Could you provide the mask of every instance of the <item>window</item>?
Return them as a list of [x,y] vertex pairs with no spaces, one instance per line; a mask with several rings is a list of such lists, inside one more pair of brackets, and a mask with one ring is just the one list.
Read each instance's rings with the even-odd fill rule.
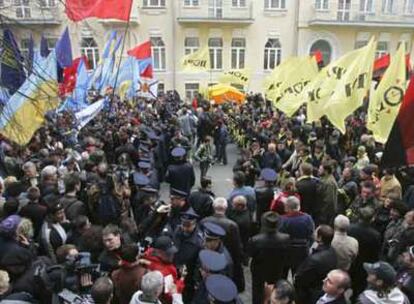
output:
[[232,0],[232,7],[246,7],[246,0]]
[[377,45],[376,55],[376,59],[377,58],[381,57],[389,53],[388,46],[388,42],[386,41],[379,41]]
[[89,66],[93,69],[97,67],[99,60],[99,49],[97,44],[94,38],[88,37],[90,38],[82,38],[81,43],[81,52],[82,56],[86,56],[88,59]]
[[166,69],[166,52],[165,45],[161,37],[153,37],[149,40],[151,40],[153,61],[154,61],[154,70],[157,71],[161,71]]
[[337,19],[340,21],[349,21],[350,17],[351,0],[338,0],[338,6],[337,15]]
[[286,4],[285,0],[265,0],[265,9],[284,9],[286,8]]
[[394,12],[394,0],[382,0],[382,13],[387,14],[393,14]]
[[368,41],[366,40],[359,40],[361,41],[356,41],[355,44],[355,49],[361,48],[367,45],[368,43]]
[[234,69],[244,69],[245,65],[245,54],[246,40],[243,38],[234,38],[232,39],[231,58],[231,68]]
[[29,38],[25,39],[22,39],[20,44],[20,48],[21,54],[23,57],[23,58],[27,59],[29,56],[30,40]]
[[165,0],[143,0],[143,7],[146,8],[154,8],[165,7]]
[[406,14],[413,15],[414,13],[414,0],[405,0],[404,9],[404,14]]
[[222,69],[222,53],[223,43],[222,38],[210,38],[208,42],[210,57],[211,69],[215,70],[219,70]]
[[405,45],[405,47],[406,53],[410,53],[410,47],[411,49],[410,44],[410,42],[406,40],[404,41],[399,41],[397,47],[397,51],[398,49],[399,48],[401,43],[404,43]]
[[185,40],[185,55],[187,55],[196,52],[199,48],[199,38],[197,37],[186,37]]
[[264,68],[265,70],[269,70],[273,69],[278,65],[280,64],[281,60],[281,45],[279,39],[268,39],[268,40],[265,45],[264,58]]
[[49,8],[50,7],[55,7],[56,5],[56,1],[58,0],[40,0],[40,5],[41,7],[45,7]]
[[327,0],[316,0],[315,5],[315,9],[318,10],[328,10],[329,8],[329,1]]
[[208,0],[208,14],[209,18],[214,18],[219,19],[223,18],[223,0]]
[[31,18],[31,14],[30,1],[28,0],[14,0],[14,4],[16,7],[16,18]]
[[199,0],[184,0],[184,6],[194,7],[199,6]]
[[359,9],[361,13],[373,13],[374,11],[374,0],[360,0],[360,7]]
[[312,44],[310,51],[310,54],[313,54],[319,51],[322,55],[323,61],[323,63],[325,66],[330,63],[332,54],[332,49],[330,44],[328,41],[321,39],[316,41]]
[[186,83],[185,86],[185,95],[188,100],[192,100],[197,96],[199,89],[199,84],[197,83]]
[[165,93],[165,84],[163,82],[159,82],[158,85],[158,92],[159,96],[161,93],[161,95]]
[[54,50],[57,42],[59,40],[56,38],[46,38],[47,46],[49,50],[50,51]]

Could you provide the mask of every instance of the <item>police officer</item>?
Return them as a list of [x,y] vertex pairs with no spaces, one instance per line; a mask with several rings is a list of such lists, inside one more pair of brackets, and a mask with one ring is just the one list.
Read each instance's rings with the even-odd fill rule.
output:
[[156,170],[154,170],[149,160],[150,159],[144,159],[149,161],[144,161],[143,159],[138,163],[138,167],[141,173],[148,177],[149,181],[149,185],[150,185],[154,188],[159,189],[160,187],[159,181],[158,180],[158,176]]
[[242,303],[238,296],[237,288],[233,281],[227,277],[223,275],[218,274],[214,274],[207,277],[205,282],[206,288],[208,293],[209,303],[232,304],[240,304]]
[[172,150],[171,154],[173,158],[173,163],[168,166],[165,179],[170,185],[171,188],[174,188],[187,193],[191,193],[190,192],[195,183],[195,175],[193,166],[186,160],[186,150],[181,147],[177,147]]
[[204,249],[199,252],[198,257],[198,263],[199,267],[195,273],[196,289],[194,297],[192,303],[202,304],[204,303],[208,303],[208,293],[205,285],[205,281],[209,275],[216,274],[224,274],[228,265],[225,255],[208,249]]
[[177,254],[175,256],[175,263],[179,269],[185,267],[187,271],[187,274],[185,278],[185,288],[183,294],[184,301],[186,302],[192,299],[194,292],[194,273],[196,266],[199,251],[203,248],[203,234],[199,228],[198,229],[197,221],[199,217],[191,207],[188,210],[182,213],[180,218],[181,222],[180,226],[177,227],[174,233],[174,242],[178,250]]
[[187,192],[178,189],[172,188],[170,190],[170,199],[171,209],[169,214],[168,223],[166,230],[172,235],[181,222],[181,214],[187,211],[190,207],[190,206],[187,200],[188,194]]
[[277,179],[277,174],[275,170],[268,168],[264,168],[261,172],[261,178],[264,182],[264,185],[255,189],[256,195],[257,210],[256,213],[257,224],[260,228],[260,221],[262,214],[270,209],[270,204],[274,197],[275,191],[279,191],[275,188],[275,184]]

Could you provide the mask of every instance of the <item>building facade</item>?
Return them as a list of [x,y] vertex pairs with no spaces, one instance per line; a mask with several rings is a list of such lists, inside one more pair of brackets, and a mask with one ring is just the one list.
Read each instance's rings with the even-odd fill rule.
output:
[[[263,91],[263,80],[281,61],[291,56],[308,54],[319,49],[327,63],[356,48],[365,45],[373,34],[377,37],[378,43],[377,55],[394,52],[400,42],[406,43],[407,50],[413,51],[414,21],[414,0],[134,0],[131,17],[124,48],[124,57],[127,50],[148,39],[152,42],[155,77],[161,81],[160,90],[167,90],[176,88],[182,96],[191,99],[200,87],[215,83],[223,71],[230,69],[238,69],[249,68],[252,74],[251,81],[247,90],[258,92]],[[74,56],[87,55],[92,67],[99,63],[99,57],[110,31],[116,28],[121,34],[125,32],[126,23],[113,20],[99,20],[91,19],[76,23],[69,21],[64,12],[64,0],[0,0],[0,21],[3,26],[9,26],[15,34],[22,49],[26,53],[30,35],[39,43],[41,35],[45,36],[51,49],[64,29],[68,25],[71,35]],[[192,73],[182,71],[179,63],[182,56],[208,45],[210,52],[211,72]]]

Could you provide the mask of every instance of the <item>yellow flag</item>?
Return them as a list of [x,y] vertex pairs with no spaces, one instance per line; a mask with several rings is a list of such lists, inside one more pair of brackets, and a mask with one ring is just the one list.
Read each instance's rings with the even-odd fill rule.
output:
[[210,70],[210,58],[208,46],[203,48],[193,53],[184,56],[181,61],[182,70],[195,72],[202,71],[206,71]]
[[286,75],[286,69],[290,68],[294,63],[297,59],[297,57],[290,57],[284,61],[279,65],[273,69],[270,75],[265,79],[264,84],[266,98],[270,100],[274,100],[279,90],[279,87],[281,83],[284,79]]
[[302,98],[298,98],[303,92],[308,83],[309,83],[315,78],[318,73],[318,67],[315,58],[312,56],[306,56],[298,58],[288,65],[285,70],[283,79],[279,79],[279,83],[276,90],[273,95],[272,101],[274,106],[291,117],[306,100]]
[[250,80],[251,70],[246,68],[247,69],[233,69],[225,72],[219,77],[219,81],[222,83],[233,84],[239,84],[243,86],[247,86]]
[[403,100],[404,94],[406,87],[406,72],[405,49],[404,43],[401,43],[397,53],[391,58],[391,62],[373,95],[369,105],[368,114],[367,126],[373,133],[375,140],[381,143],[385,143],[387,140],[391,131],[393,124],[398,114],[400,106]]
[[[349,83],[348,81],[353,75],[354,69],[351,69],[351,73],[348,73],[348,69],[352,68],[353,62],[361,64],[361,60],[357,60],[367,51],[368,47],[371,49],[373,42],[372,40],[367,46],[350,52],[344,55],[340,58],[334,61],[320,71],[316,77],[309,83],[304,92],[299,98],[304,98],[307,103],[307,116],[308,122],[318,121],[323,115],[325,115],[332,98],[336,90],[342,88]],[[346,93],[349,91],[341,92],[342,101],[346,101]],[[371,74],[372,70],[373,61],[370,61],[368,65],[371,67]],[[362,68],[364,68],[367,64],[365,61]],[[351,88],[354,82],[351,82]]]
[[333,125],[339,129],[344,135],[345,131],[345,119],[363,104],[363,100],[367,95],[371,86],[376,46],[375,38],[372,38],[368,45],[360,49],[360,52],[356,59],[347,67],[343,76],[336,86],[333,94],[325,106],[325,110],[327,117]]

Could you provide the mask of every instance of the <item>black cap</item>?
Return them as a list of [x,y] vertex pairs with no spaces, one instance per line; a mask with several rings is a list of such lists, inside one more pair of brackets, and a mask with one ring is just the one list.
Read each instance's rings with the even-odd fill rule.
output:
[[141,169],[149,169],[151,168],[151,164],[149,162],[143,161],[142,160],[138,163],[138,167]]
[[48,213],[53,214],[61,210],[64,210],[64,208],[62,204],[60,203],[55,203],[57,204],[53,204],[49,206],[48,207]]
[[195,212],[193,208],[190,207],[187,211],[183,212],[180,213],[180,217],[181,221],[184,221],[191,222],[195,221],[199,219],[199,215]]
[[223,238],[226,234],[226,231],[220,226],[214,223],[210,222],[205,222],[203,225],[204,229],[205,237],[211,239],[219,239]]
[[137,172],[136,171],[133,175],[133,180],[135,185],[140,186],[144,186],[148,185],[150,181],[148,177],[141,173]]
[[175,197],[182,198],[186,198],[188,195],[188,193],[184,191],[174,188],[171,188],[170,191],[170,196]]
[[170,237],[166,236],[159,236],[154,242],[152,246],[153,248],[158,249],[164,251],[168,254],[173,254],[177,252],[178,250],[174,244],[174,243]]
[[211,296],[216,300],[225,303],[231,302],[236,300],[238,295],[237,288],[233,281],[227,277],[223,275],[219,274],[212,274],[207,277],[205,284],[207,290],[210,296]]

